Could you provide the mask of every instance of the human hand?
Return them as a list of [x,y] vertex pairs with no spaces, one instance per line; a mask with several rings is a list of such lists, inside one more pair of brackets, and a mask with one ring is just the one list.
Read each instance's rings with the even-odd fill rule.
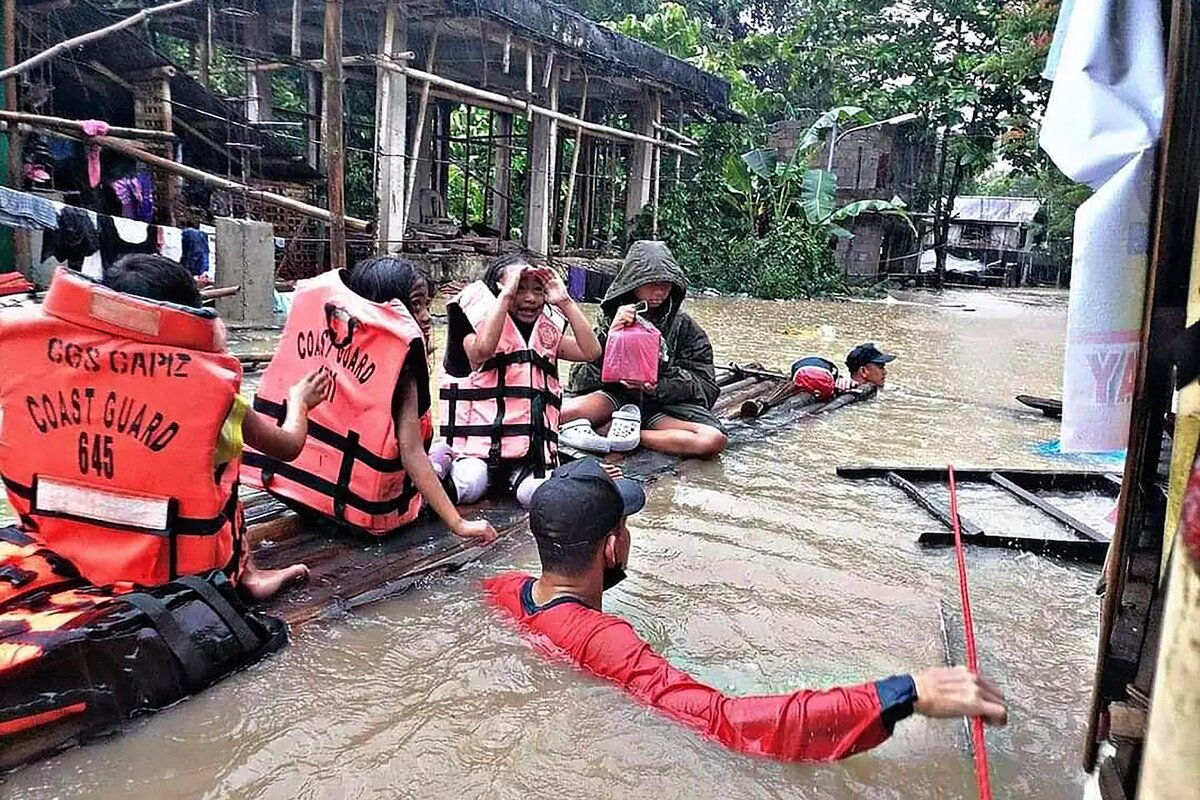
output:
[[835,389],[839,392],[846,392],[852,390],[856,385],[852,378],[846,376],[836,378],[835,385]]
[[623,471],[615,464],[611,464],[603,462],[600,464],[610,479],[616,480],[623,477]]
[[1003,694],[980,676],[961,666],[928,668],[912,676],[917,690],[917,699],[914,705],[914,712],[930,718],[981,717],[990,725],[1002,726],[1007,723],[1007,710]]
[[503,279],[501,283],[500,290],[499,299],[503,301],[510,301],[515,295],[520,283],[522,276],[529,267],[518,264],[511,264],[505,269]]
[[289,403],[295,407],[303,408],[305,412],[314,409],[324,401],[331,386],[332,378],[328,372],[319,369],[311,372],[290,388],[289,395]]
[[485,520],[468,520],[461,518],[452,528],[453,533],[461,538],[480,539],[483,544],[489,544],[497,539],[498,534],[490,523]]
[[633,325],[636,321],[637,305],[630,304],[619,307],[610,326],[610,332]]
[[566,285],[556,271],[547,267],[541,267],[534,272],[543,282],[546,300],[551,305],[558,307],[571,301]]
[[620,384],[628,390],[637,392],[652,393],[657,389],[657,382],[642,382],[621,380]]

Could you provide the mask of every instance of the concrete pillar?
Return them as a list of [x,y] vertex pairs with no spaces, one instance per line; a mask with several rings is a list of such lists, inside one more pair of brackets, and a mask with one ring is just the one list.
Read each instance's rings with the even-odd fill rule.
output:
[[[405,195],[405,154],[407,146],[407,76],[382,68],[376,68],[376,159],[377,247],[380,252],[399,250],[403,236],[404,215],[402,211]],[[380,24],[380,54],[400,53],[407,50],[407,16],[405,8],[394,0],[390,0]]]
[[[551,231],[550,224],[554,206],[553,190],[555,183],[558,122],[542,115],[535,115],[530,123],[529,173],[530,177],[529,196],[526,214],[524,235],[526,247],[537,255],[545,255],[549,253]],[[558,71],[556,67],[551,73],[545,101],[548,108],[558,110]]]
[[501,238],[507,239],[510,234],[511,223],[510,212],[511,182],[513,118],[511,114],[497,114],[495,134],[498,138],[492,142],[495,152],[495,172],[493,184],[495,190],[491,194],[491,208],[490,217],[493,226],[501,232]]
[[217,311],[226,323],[235,327],[267,327],[274,323],[274,299],[275,267],[273,226],[269,223],[219,217],[216,221],[216,254],[215,285],[220,286],[240,286],[240,291],[235,296],[216,300]]
[[[626,220],[632,220],[651,202],[652,176],[654,161],[653,145],[642,142],[636,142],[631,145],[629,176],[626,195]],[[654,124],[660,121],[661,113],[661,103],[658,94],[646,91],[637,112],[633,116],[633,128],[635,132],[648,137],[655,137]]]

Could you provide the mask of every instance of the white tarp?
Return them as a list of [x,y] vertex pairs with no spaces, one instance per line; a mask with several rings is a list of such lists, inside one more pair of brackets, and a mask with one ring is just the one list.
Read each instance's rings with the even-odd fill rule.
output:
[[[946,258],[946,271],[963,274],[968,273],[982,273],[985,269],[985,265],[981,261],[960,258],[947,253]],[[936,250],[926,250],[921,255],[919,266],[919,273],[933,273],[936,269]]]
[[959,196],[954,199],[952,219],[956,221],[1013,224],[1028,224],[1033,222],[1042,208],[1042,202],[1036,198],[996,197],[988,196]]
[[1102,452],[1122,449],[1126,446],[1142,319],[1148,244],[1148,228],[1155,148],[1161,129],[1164,98],[1164,61],[1159,0],[1094,0],[1075,4],[1065,25],[1058,26],[1062,41],[1050,99],[1042,129],[1040,145],[1066,175],[1097,190],[1077,211],[1063,383],[1062,445],[1064,452]]

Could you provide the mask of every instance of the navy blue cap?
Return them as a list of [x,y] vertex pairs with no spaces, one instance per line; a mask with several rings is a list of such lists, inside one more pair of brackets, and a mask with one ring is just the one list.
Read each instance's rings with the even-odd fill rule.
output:
[[533,494],[530,506],[530,529],[536,538],[563,544],[570,544],[599,541],[615,529],[621,518],[637,513],[644,507],[646,498],[642,484],[626,478],[612,479],[597,459],[585,458],[559,466]]
[[846,359],[846,364],[851,373],[868,364],[886,364],[896,359],[896,356],[880,351],[873,342],[860,344],[851,350]]

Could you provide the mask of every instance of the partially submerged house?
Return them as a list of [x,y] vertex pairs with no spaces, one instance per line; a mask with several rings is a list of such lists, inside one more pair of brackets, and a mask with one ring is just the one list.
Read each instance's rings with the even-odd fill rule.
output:
[[[345,0],[198,0],[172,3],[144,22],[63,52],[23,72],[8,110],[68,120],[99,119],[114,125],[166,134],[116,153],[106,144],[101,160],[107,174],[128,170],[147,151],[194,170],[154,164],[156,223],[181,225],[223,214],[271,221],[284,277],[302,277],[367,252],[403,250],[459,259],[498,252],[512,240],[542,254],[615,254],[630,224],[656,205],[661,175],[677,176],[695,144],[680,130],[688,119],[728,119],[728,83],[644,44],[621,36],[562,6],[531,0],[423,0],[409,3]],[[102,28],[136,12],[137,5],[76,0],[18,0],[13,36],[18,63],[62,41]],[[86,185],[86,155],[81,144],[54,172],[48,188],[70,203],[99,204]],[[62,126],[35,124],[36,132],[62,134]]]
[[[947,238],[947,270],[984,284],[1019,286],[1035,283],[1058,285],[1062,277],[1060,268],[1050,262],[1047,254],[1037,249],[1039,229],[1045,226],[1046,214],[1043,202],[1039,198],[1021,197],[962,196],[955,198]],[[920,272],[932,272],[936,267],[936,254],[931,248],[922,253]],[[932,246],[932,236],[925,245]]]

